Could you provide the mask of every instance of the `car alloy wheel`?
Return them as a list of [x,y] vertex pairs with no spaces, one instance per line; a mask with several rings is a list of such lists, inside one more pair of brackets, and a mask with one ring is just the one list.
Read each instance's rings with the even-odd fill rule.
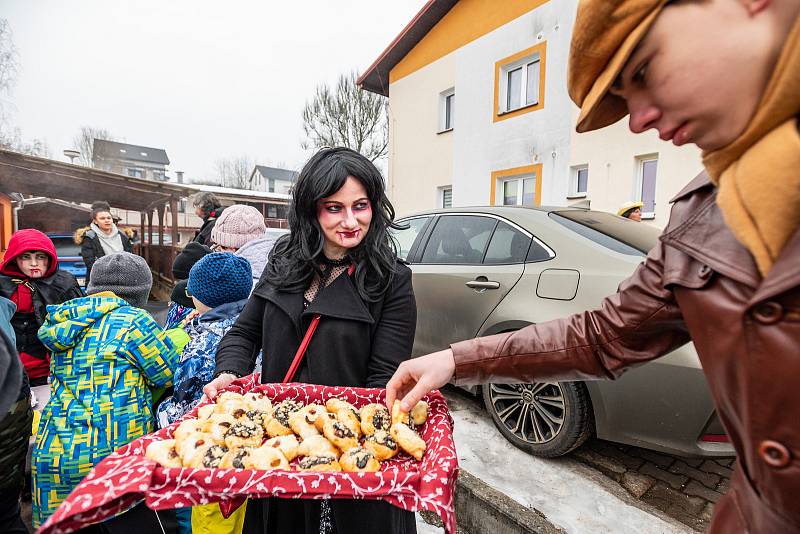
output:
[[591,434],[592,422],[589,398],[584,385],[579,382],[538,382],[529,384],[486,384],[483,388],[484,402],[496,426],[511,443],[520,448],[537,455],[548,457],[560,456],[580,445]]

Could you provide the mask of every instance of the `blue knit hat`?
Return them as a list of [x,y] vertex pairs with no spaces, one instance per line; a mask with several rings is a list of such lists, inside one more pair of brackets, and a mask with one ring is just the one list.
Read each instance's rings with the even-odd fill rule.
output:
[[245,299],[249,297],[252,287],[252,272],[250,264],[247,260],[229,253],[216,252],[206,255],[190,269],[187,291],[198,300],[210,308],[214,308],[220,305]]

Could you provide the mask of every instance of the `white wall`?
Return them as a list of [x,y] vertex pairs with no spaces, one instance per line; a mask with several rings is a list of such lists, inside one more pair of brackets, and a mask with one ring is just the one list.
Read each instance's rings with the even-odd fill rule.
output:
[[441,93],[454,86],[456,58],[453,52],[390,85],[389,116],[390,135],[389,147],[388,194],[398,216],[402,216],[436,207],[438,187],[453,184],[453,140],[461,119],[458,88],[456,89],[455,116],[456,125],[454,131],[439,133],[439,110]]
[[[648,222],[662,228],[666,225],[669,215],[669,200],[702,170],[700,151],[694,145],[678,147],[659,139],[655,130],[636,135],[629,131],[627,117],[614,125],[595,131],[582,134],[572,133],[570,166],[589,164],[588,195],[592,209],[615,212],[627,201],[638,200],[641,191],[637,191],[637,155],[658,154],[658,164],[656,182],[656,199],[655,218]],[[573,107],[573,118],[577,119],[577,107]]]
[[[542,204],[551,204],[566,196],[567,162],[571,123],[570,118],[571,104],[565,90],[566,66],[572,24],[574,17],[574,2],[551,1],[503,26],[456,51],[456,89],[457,123],[455,132],[453,205],[486,205],[490,203],[491,171],[543,163]],[[546,51],[544,108],[493,123],[495,62],[538,44],[547,42]]]

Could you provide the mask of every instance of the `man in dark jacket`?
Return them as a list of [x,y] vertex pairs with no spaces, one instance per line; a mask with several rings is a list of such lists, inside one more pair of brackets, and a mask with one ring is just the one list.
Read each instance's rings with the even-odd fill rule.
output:
[[10,300],[0,297],[0,374],[4,379],[0,384],[1,388],[0,393],[0,532],[12,534],[29,533],[20,516],[20,496],[24,481],[24,474],[28,443],[33,417],[30,401],[30,389],[27,377],[23,371],[15,347],[14,332],[10,322],[16,308]]
[[192,200],[196,215],[204,220],[202,225],[195,237],[193,241],[210,247],[212,245],[211,236],[211,232],[215,224],[217,219],[223,211],[222,205],[218,198],[212,193],[208,192],[202,192],[195,195]]
[[68,272],[59,270],[56,250],[51,240],[43,233],[33,229],[26,229],[16,232],[12,237],[0,266],[0,295],[12,301],[16,306],[16,312],[10,320],[15,332],[17,349],[32,386],[46,385],[49,374],[49,356],[38,337],[38,329],[44,322],[47,313],[46,306],[52,304],[59,304],[84,295],[75,277]]
[[[616,378],[631,366],[652,360],[691,340],[695,343],[718,413],[738,454],[729,492],[717,503],[710,527],[712,533],[800,533],[800,401],[794,380],[800,373],[800,156],[800,4],[797,0],[682,2],[659,0],[587,0],[579,5],[569,62],[569,94],[581,108],[577,126],[579,132],[605,127],[630,113],[630,128],[635,134],[653,128],[676,145],[693,143],[702,149],[706,173],[699,176],[674,198],[670,221],[657,245],[630,278],[621,284],[618,293],[604,300],[600,309],[506,333],[452,344],[450,349],[403,363],[387,386],[388,403],[401,396],[406,409],[431,388],[440,387],[454,376],[457,384]],[[747,69],[730,68],[741,61],[741,35],[748,35]]]

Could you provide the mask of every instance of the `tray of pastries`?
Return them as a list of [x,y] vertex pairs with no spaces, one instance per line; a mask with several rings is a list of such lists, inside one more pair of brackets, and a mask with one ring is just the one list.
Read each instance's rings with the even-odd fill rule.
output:
[[440,514],[448,531],[455,532],[453,495],[458,466],[452,435],[452,421],[444,398],[437,391],[424,399],[407,414],[400,411],[398,402],[390,409],[386,406],[384,389],[319,386],[308,384],[260,384],[257,374],[239,379],[214,399],[202,402],[190,413],[172,425],[130,443],[103,460],[77,488],[42,529],[42,533],[57,532],[65,525],[83,526],[109,517],[142,499],[153,509],[173,508],[219,501],[223,512],[234,509],[248,497],[381,499],[411,511],[426,509]]

